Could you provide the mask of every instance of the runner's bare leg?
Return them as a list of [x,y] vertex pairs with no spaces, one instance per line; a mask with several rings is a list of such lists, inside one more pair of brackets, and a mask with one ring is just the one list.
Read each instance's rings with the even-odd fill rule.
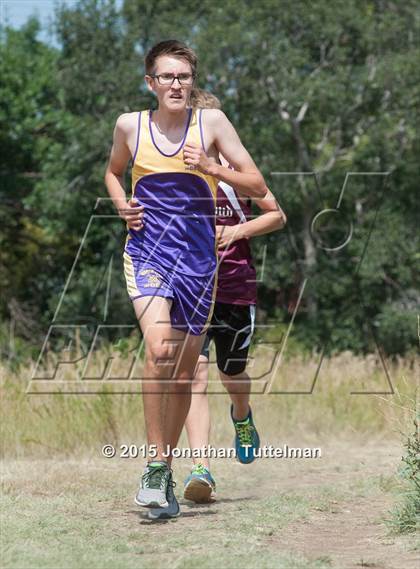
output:
[[249,411],[250,389],[251,384],[249,375],[245,371],[234,376],[230,376],[220,372],[220,376],[224,386],[229,393],[233,406],[233,416],[235,420],[244,420],[248,415]]
[[[182,351],[179,355],[174,373],[174,380],[170,382],[169,392],[166,400],[165,419],[165,438],[171,449],[177,446],[179,439],[189,411],[191,400],[191,386],[198,358],[205,338],[205,334],[198,336],[184,334],[184,341],[182,347]],[[171,464],[172,458],[170,455],[167,459],[169,465]]]
[[[192,385],[191,394],[191,403],[188,415],[185,424],[190,448],[200,448],[209,446],[210,428],[210,420],[209,405],[207,393],[208,379],[208,360],[205,356],[200,355],[196,368]],[[200,463],[209,468],[209,461],[207,457],[193,457],[193,463],[196,464]]]
[[146,348],[142,387],[144,414],[148,445],[156,445],[157,455],[153,458],[157,460],[166,460],[163,455],[166,450],[166,443],[164,430],[165,395],[175,367],[176,343],[179,339],[177,331],[172,329],[170,322],[170,311],[172,300],[156,296],[154,297],[142,297],[133,301],[134,308],[143,334]]

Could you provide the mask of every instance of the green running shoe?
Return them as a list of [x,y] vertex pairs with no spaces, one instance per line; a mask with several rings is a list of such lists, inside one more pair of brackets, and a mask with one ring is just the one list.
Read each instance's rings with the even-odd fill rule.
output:
[[216,484],[208,469],[200,463],[198,463],[192,467],[191,474],[186,479],[184,485],[184,498],[192,501],[196,503],[207,503],[214,502],[216,498],[215,494],[216,488]]
[[137,505],[145,507],[156,508],[164,508],[168,506],[166,495],[167,495],[168,482],[171,476],[171,472],[166,462],[162,461],[154,461],[147,464],[141,479],[140,487],[134,500]]
[[236,459],[243,464],[248,464],[254,461],[256,457],[254,452],[260,448],[260,441],[259,436],[253,421],[251,409],[249,409],[249,414],[243,421],[236,421],[233,417],[233,404],[231,407],[231,416],[236,433],[234,443],[236,451]]

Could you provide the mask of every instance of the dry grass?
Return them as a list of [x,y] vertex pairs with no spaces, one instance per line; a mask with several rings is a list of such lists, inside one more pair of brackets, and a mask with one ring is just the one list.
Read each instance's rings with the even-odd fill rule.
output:
[[[254,380],[253,409],[260,430],[266,442],[274,444],[286,440],[291,444],[318,439],[322,436],[346,436],[351,433],[361,435],[369,433],[389,438],[405,431],[412,418],[416,403],[416,379],[419,365],[417,361],[401,360],[387,365],[394,392],[391,396],[377,393],[389,391],[388,380],[380,361],[373,356],[357,357],[348,353],[324,360],[312,393],[290,394],[294,391],[310,392],[319,363],[315,357],[309,358],[296,357],[284,362],[275,375],[271,394],[261,394],[264,381]],[[27,391],[32,371],[29,365],[15,374],[5,367],[0,368],[1,381],[2,455],[10,457],[35,456],[39,457],[80,455],[105,443],[122,444],[143,444],[145,439],[141,397],[138,393],[119,395],[106,392],[129,385],[139,391],[139,382],[94,381],[95,390],[104,392],[96,395],[71,395],[60,393],[49,395],[29,395]],[[211,369],[209,391],[210,401],[213,426],[211,443],[216,446],[231,445],[231,428],[229,414],[229,400],[218,381],[216,369]],[[126,376],[129,357],[123,355],[108,367],[114,375]],[[95,356],[91,369],[94,373],[106,368],[110,353],[103,349]],[[68,367],[63,370],[60,384],[53,384],[58,390],[69,384],[74,388],[75,371]],[[267,359],[256,353],[254,376],[262,375],[267,364]],[[141,360],[139,360],[137,373],[141,373]],[[77,385],[86,386],[87,382],[83,380]]]

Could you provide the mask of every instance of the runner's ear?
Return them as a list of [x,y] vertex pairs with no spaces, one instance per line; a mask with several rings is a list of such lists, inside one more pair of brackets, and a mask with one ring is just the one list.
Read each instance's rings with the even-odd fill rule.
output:
[[154,87],[154,82],[153,78],[148,75],[145,75],[145,80],[147,87],[148,90],[156,95],[156,93]]

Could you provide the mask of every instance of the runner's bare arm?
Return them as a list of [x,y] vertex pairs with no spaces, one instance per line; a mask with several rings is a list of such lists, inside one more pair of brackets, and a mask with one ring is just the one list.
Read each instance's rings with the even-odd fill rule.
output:
[[184,156],[187,164],[196,165],[201,170],[239,189],[244,194],[250,197],[263,198],[267,190],[264,179],[251,157],[243,145],[233,126],[222,111],[215,109],[203,109],[203,122],[205,137],[209,140],[205,140],[206,147],[210,148],[213,144],[219,152],[225,157],[234,170],[221,165],[210,160],[202,149],[189,145],[184,146]]
[[216,226],[218,241],[218,247],[223,248],[240,239],[249,238],[266,234],[283,228],[287,221],[286,216],[271,191],[267,187],[267,192],[263,199],[252,199],[263,213],[257,217],[249,221],[232,226]]
[[142,219],[144,207],[139,205],[135,201],[131,199],[127,202],[126,194],[123,183],[123,176],[128,163],[131,157],[131,153],[127,144],[127,139],[129,134],[130,122],[128,115],[120,115],[117,121],[114,129],[113,144],[105,175],[105,183],[109,194],[121,218],[126,221],[129,228],[137,230],[141,229],[143,225]]
[[258,206],[262,213],[262,214],[257,217],[242,224],[241,232],[243,237],[250,238],[256,236],[263,235],[283,228],[287,221],[287,217],[274,196],[268,188],[265,197],[260,199],[253,198],[253,202]]

